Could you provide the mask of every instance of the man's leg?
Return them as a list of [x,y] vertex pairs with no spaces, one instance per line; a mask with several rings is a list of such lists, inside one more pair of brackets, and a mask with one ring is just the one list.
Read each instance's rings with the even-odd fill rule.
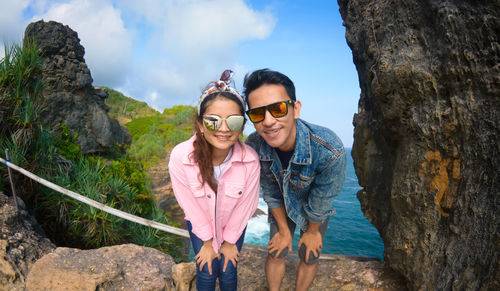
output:
[[[283,279],[285,274],[286,268],[286,256],[290,250],[289,251],[286,247],[280,254],[276,254],[276,250],[274,253],[268,254],[266,261],[265,269],[267,282],[269,291],[279,291]],[[271,223],[270,228],[270,240],[278,231],[278,227],[276,223]],[[295,230],[295,224],[287,217],[287,222],[292,238]]]
[[[303,244],[299,250],[299,254],[300,262],[297,269],[296,280],[296,291],[303,291],[307,290],[312,283],[315,277],[318,267],[319,257],[319,253],[317,258],[312,251],[309,255],[309,260],[306,264],[305,260],[306,254],[306,248]],[[325,234],[328,226],[329,218],[327,218],[321,225],[319,229],[323,240],[324,241]],[[300,235],[303,235],[302,229]]]
[[304,262],[302,261],[301,260],[297,269],[296,280],[296,291],[303,291],[308,290],[309,287],[313,281],[317,271],[318,265],[317,261],[316,263],[312,265],[308,265]]
[[270,291],[276,291],[280,290],[281,283],[284,277],[285,271],[286,271],[285,267],[285,263],[286,257],[280,258],[275,258],[268,254],[265,268],[268,287]]

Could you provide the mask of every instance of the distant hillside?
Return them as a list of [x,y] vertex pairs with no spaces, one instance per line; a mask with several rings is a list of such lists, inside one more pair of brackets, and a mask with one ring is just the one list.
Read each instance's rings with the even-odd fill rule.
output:
[[148,106],[146,102],[138,101],[130,97],[125,96],[120,92],[113,89],[106,87],[102,87],[107,89],[109,95],[105,102],[110,108],[109,115],[112,118],[116,119],[123,125],[136,118],[145,116],[149,116],[154,115],[160,113],[152,108]]

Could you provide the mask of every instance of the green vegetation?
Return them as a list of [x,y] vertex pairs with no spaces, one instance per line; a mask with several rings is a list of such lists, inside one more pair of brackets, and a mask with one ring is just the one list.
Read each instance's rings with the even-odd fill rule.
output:
[[187,139],[194,134],[193,126],[196,107],[180,105],[164,110],[163,114],[157,114],[150,116],[140,117],[129,122],[126,126],[131,134],[133,139],[129,152],[130,155],[140,159],[152,161],[158,158],[162,158],[166,155],[165,146],[172,147]]
[[[63,124],[61,133],[54,134],[42,126],[39,115],[43,112],[42,93],[44,82],[42,75],[42,63],[35,45],[26,42],[23,47],[15,45],[5,48],[5,56],[0,62],[0,155],[4,157],[5,149],[9,149],[11,162],[63,187],[115,208],[143,217],[171,225],[178,226],[168,220],[169,214],[164,214],[155,204],[151,196],[151,184],[146,171],[152,157],[162,158],[165,154],[164,144],[170,144],[166,134],[177,128],[164,128],[163,123],[169,118],[161,117],[146,129],[141,126],[127,155],[118,157],[112,159],[93,155],[83,155],[75,142],[77,135],[73,133]],[[93,248],[122,243],[132,242],[156,248],[170,254],[177,260],[181,260],[186,254],[179,254],[180,237],[162,232],[127,221],[81,203],[73,199],[44,187],[19,174],[15,174],[15,186],[29,209],[43,227],[50,239],[58,245],[82,248]],[[7,168],[0,163],[0,191],[10,194],[10,185],[7,180]],[[145,108],[139,113],[132,111],[131,116],[137,116],[151,112],[159,116],[160,114]],[[188,131],[187,126],[180,131]],[[148,133],[139,135],[143,130]]]
[[148,106],[146,102],[141,102],[129,97],[128,97],[117,91],[107,87],[102,87],[107,89],[108,94],[108,98],[106,100],[106,104],[111,108],[109,112],[109,116],[120,121],[123,119],[128,121],[139,117],[153,115],[159,112]]

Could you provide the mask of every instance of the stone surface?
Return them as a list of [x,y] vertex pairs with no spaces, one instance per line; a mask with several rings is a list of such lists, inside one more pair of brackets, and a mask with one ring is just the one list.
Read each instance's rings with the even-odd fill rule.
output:
[[359,111],[354,118],[355,133],[352,153],[359,182],[363,188],[358,194],[365,216],[378,228],[385,245],[385,262],[406,277],[412,290],[500,290],[499,242],[500,206],[498,166],[500,162],[500,47],[499,43],[500,5],[499,1],[469,1],[407,0],[359,1],[339,0],[340,10],[346,29],[346,36],[358,72],[361,91]]
[[46,80],[46,88],[43,93],[46,110],[42,113],[42,120],[51,130],[60,131],[63,123],[73,132],[78,132],[77,140],[83,153],[105,152],[116,144],[127,144],[131,143],[131,137],[127,130],[119,125],[118,121],[111,119],[107,113],[109,109],[105,104],[104,99],[108,96],[105,89],[97,89],[92,86],[92,77],[84,59],[84,48],[80,43],[77,33],[69,27],[54,21],[45,22],[41,20],[28,25],[25,31],[24,41],[34,40],[37,45],[43,60],[43,75]]
[[[336,255],[322,255],[319,263],[317,275],[309,290],[313,291],[336,290],[354,290],[358,291],[367,290],[404,291],[406,288],[404,279],[382,263],[377,259],[355,257]],[[265,274],[265,261],[267,254],[267,249],[259,246],[244,245],[240,255],[240,261],[238,267],[238,290],[244,291],[257,290],[267,290]],[[296,269],[299,259],[296,252],[292,252],[287,256],[286,267],[287,269],[285,277],[282,283],[281,290],[294,290]]]
[[23,201],[18,198],[19,212],[17,209],[13,197],[9,197],[0,192],[0,290],[24,290],[25,282],[30,268],[35,262],[39,258],[55,249],[55,246],[48,240],[34,218],[27,213]]
[[53,252],[44,256],[35,263],[31,269],[26,282],[26,290],[73,290],[77,291],[112,290],[171,290],[172,267],[175,263],[170,256],[151,248],[129,244],[90,250],[83,250],[67,248],[58,248]]
[[194,261],[187,263],[183,262],[172,266],[172,273],[173,289],[177,291],[187,291],[196,290],[196,264]]

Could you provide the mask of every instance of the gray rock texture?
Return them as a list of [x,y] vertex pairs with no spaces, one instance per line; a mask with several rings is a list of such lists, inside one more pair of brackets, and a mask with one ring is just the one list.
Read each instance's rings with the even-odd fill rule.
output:
[[0,192],[0,290],[24,290],[25,282],[30,268],[39,258],[55,249],[55,246],[46,238],[44,233],[34,218],[28,214],[22,200],[18,198],[19,211],[18,211],[13,197],[9,197]]
[[155,249],[128,244],[89,250],[83,250],[68,248],[58,248],[53,252],[44,256],[35,263],[31,269],[26,284],[26,290],[73,290],[78,291],[111,290],[172,290],[172,267],[175,263],[171,257]]
[[388,265],[406,277],[412,290],[500,290],[499,241],[500,214],[499,210],[500,118],[500,1],[385,0],[381,1],[339,0],[340,10],[346,29],[346,36],[358,72],[361,91],[358,113],[354,117],[354,143],[352,153],[359,182],[363,188],[358,194],[365,216],[378,228],[385,245],[384,259]]
[[84,48],[80,43],[77,33],[69,27],[54,21],[45,22],[41,20],[28,25],[25,31],[24,41],[34,40],[38,47],[43,59],[43,75],[46,80],[46,88],[43,93],[46,111],[42,115],[43,123],[53,131],[59,131],[63,122],[73,132],[78,132],[77,140],[83,153],[105,152],[117,144],[127,144],[131,143],[131,137],[127,130],[119,125],[117,121],[110,118],[107,113],[109,109],[105,104],[104,100],[108,95],[105,89],[97,89],[92,86],[92,77],[84,59]]

